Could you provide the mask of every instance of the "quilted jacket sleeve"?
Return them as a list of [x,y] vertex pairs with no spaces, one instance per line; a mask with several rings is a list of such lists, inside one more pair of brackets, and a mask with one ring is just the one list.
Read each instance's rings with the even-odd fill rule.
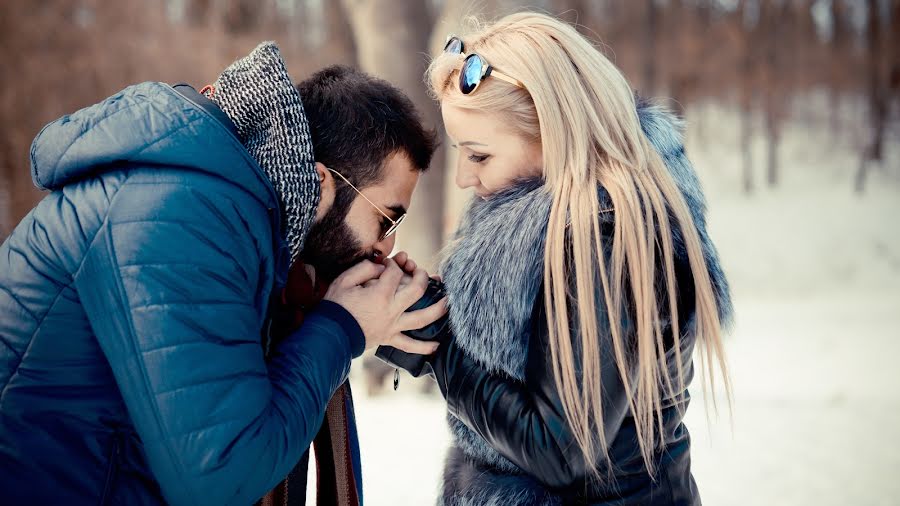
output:
[[110,202],[107,218],[94,237],[74,281],[90,323],[109,362],[132,421],[144,445],[148,461],[167,501],[173,504],[249,504],[261,496],[292,469],[317,432],[329,398],[348,375],[350,359],[362,352],[364,338],[355,320],[340,306],[327,302],[308,316],[303,326],[282,343],[266,365],[259,340],[264,304],[259,305],[262,259],[250,229],[269,225],[232,201],[221,185],[212,192],[200,185],[164,184],[145,185],[125,183]]

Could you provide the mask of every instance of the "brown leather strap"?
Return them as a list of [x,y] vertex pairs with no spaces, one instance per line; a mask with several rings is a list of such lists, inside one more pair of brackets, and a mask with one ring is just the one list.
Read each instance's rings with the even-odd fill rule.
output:
[[262,498],[261,503],[260,501],[261,506],[287,506],[287,480],[284,480]]
[[327,406],[323,428],[314,442],[317,467],[320,472],[318,480],[317,506],[359,506],[359,498],[357,492],[357,478],[354,472],[348,430],[347,398],[350,394],[348,384],[344,383],[336,392]]
[[[351,396],[349,384],[345,382],[335,393],[329,401],[322,424],[313,442],[315,452],[317,475],[317,506],[359,506],[359,500],[348,433],[349,423],[347,405]],[[280,323],[275,330],[276,343],[287,336],[289,332],[300,327],[305,316],[305,311],[323,298],[328,286],[321,278],[313,281],[302,263],[294,263],[289,274],[288,285],[277,301],[282,308],[287,308],[289,319]],[[291,473],[256,504],[263,506],[305,506],[307,466],[304,459]]]
[[[313,442],[315,453],[317,475],[316,502],[317,506],[359,506],[359,501],[348,433],[348,416],[346,406],[346,397],[350,395],[348,386],[345,382],[334,394],[328,404],[322,425]],[[258,504],[262,506],[292,506],[305,504],[306,490],[290,489],[290,476],[264,496]]]

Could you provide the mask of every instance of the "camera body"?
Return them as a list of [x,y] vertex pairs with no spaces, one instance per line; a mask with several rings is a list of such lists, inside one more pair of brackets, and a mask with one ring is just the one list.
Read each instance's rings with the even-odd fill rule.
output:
[[[375,356],[393,367],[405,369],[414,377],[418,377],[423,374],[426,363],[426,356],[406,353],[393,347],[387,346],[379,346],[376,350]],[[443,342],[449,335],[449,315],[445,315],[424,328],[402,332],[407,336],[422,341],[432,341]],[[406,312],[415,311],[429,307],[438,302],[446,295],[443,283],[434,279],[430,279],[424,295],[418,301],[408,308]]]

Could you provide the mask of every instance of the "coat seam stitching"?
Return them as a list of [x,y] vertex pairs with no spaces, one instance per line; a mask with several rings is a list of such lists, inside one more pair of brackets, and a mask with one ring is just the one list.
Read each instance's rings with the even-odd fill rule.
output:
[[[17,374],[26,355],[34,344],[35,336],[41,328],[43,323],[56,305],[66,288],[71,288],[75,283],[75,279],[77,272],[79,272],[87,256],[87,251],[93,243],[106,220],[108,218],[109,208],[112,204],[112,200],[117,196],[121,186],[120,186],[113,197],[109,198],[106,213],[108,214],[94,232],[94,234],[79,264],[78,268],[74,270],[68,283],[60,288],[50,305],[46,313],[36,322],[34,330],[29,338],[28,345],[19,359],[14,371],[0,393],[0,401],[2,401],[9,386]],[[76,293],[78,291],[73,289]]]
[[[139,351],[135,338],[136,334],[129,299],[119,276],[114,276],[115,287],[120,300],[124,300],[123,312],[128,324],[129,330],[128,341],[135,351]],[[156,399],[151,387],[145,362],[139,359],[141,375],[143,379],[142,384],[148,399]],[[163,423],[158,407],[155,402],[151,402],[151,407],[157,426],[162,434],[164,439],[168,439],[171,435]],[[169,444],[163,444],[171,462],[178,470],[177,476],[183,477],[186,473],[180,461]],[[110,211],[114,204],[113,200],[118,197],[122,190],[128,183],[127,178],[117,191],[115,196],[110,201],[106,216],[98,231],[105,227],[112,227],[110,220]],[[111,259],[115,260],[115,250],[110,237],[106,249]],[[188,491],[191,487],[183,487]],[[116,261],[117,270],[119,267]],[[197,499],[192,496],[192,500]]]

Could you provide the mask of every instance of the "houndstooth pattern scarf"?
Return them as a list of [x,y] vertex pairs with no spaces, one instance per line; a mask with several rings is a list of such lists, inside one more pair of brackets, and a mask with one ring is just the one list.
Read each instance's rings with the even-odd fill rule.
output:
[[305,238],[314,219],[320,198],[320,189],[309,127],[300,96],[289,76],[279,50],[274,42],[263,42],[247,56],[235,62],[220,75],[206,96],[217,104],[235,124],[240,141],[265,172],[279,198],[284,218],[283,232],[290,249],[292,263],[297,259],[303,248]]

